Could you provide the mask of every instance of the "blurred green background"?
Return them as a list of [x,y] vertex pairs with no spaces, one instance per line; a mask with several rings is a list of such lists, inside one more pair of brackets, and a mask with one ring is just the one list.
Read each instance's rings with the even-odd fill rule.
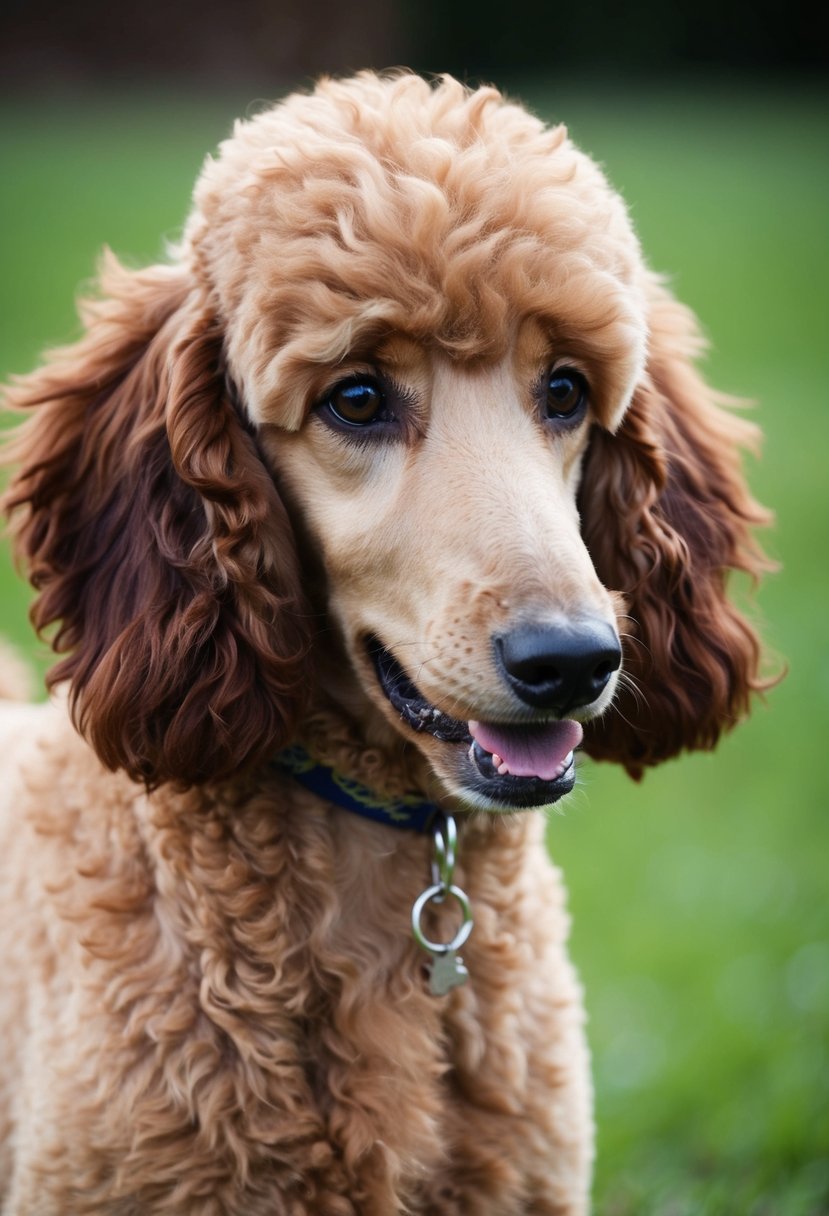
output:
[[[707,369],[716,386],[758,402],[754,412],[766,435],[763,459],[749,468],[755,491],[778,515],[766,547],[783,565],[756,600],[771,653],[789,664],[789,675],[715,753],[670,763],[635,786],[614,770],[584,765],[580,788],[549,824],[550,851],[566,872],[574,918],[573,952],[587,988],[599,1128],[595,1207],[600,1216],[815,1216],[829,1212],[829,833],[827,764],[829,720],[827,406],[829,374],[829,97],[811,30],[792,43],[797,14],[787,12],[782,42],[760,9],[695,9],[696,23],[656,25],[643,45],[644,15],[625,31],[606,4],[588,41],[571,13],[562,39],[555,15],[529,3],[529,25],[486,4],[465,28],[455,10],[364,3],[350,9],[347,27],[330,5],[271,5],[268,29],[283,30],[269,65],[256,22],[215,28],[206,49],[186,42],[116,39],[102,4],[72,7],[75,22],[37,21],[20,5],[0,59],[6,85],[0,101],[0,377],[32,367],[43,347],[76,334],[72,300],[105,242],[132,262],[158,259],[183,221],[193,180],[205,153],[226,134],[234,115],[316,72],[403,61],[421,68],[495,77],[548,118],[566,121],[577,141],[599,159],[627,200],[651,262],[698,313],[712,344]],[[26,620],[28,592],[1,552],[0,631],[44,667]]]

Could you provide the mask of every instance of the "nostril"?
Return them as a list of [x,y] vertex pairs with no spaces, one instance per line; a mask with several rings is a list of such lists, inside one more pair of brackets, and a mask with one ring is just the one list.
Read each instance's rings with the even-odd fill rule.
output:
[[598,665],[594,673],[593,678],[596,683],[600,683],[603,687],[607,683],[613,673],[620,666],[618,661],[613,662],[609,660],[605,660]]

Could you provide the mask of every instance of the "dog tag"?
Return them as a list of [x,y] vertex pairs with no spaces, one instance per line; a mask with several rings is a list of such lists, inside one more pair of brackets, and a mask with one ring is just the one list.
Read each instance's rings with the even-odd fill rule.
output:
[[469,979],[469,973],[461,957],[457,955],[455,951],[450,949],[445,953],[435,956],[430,975],[430,990],[433,995],[441,996],[446,994],[454,988],[462,985]]

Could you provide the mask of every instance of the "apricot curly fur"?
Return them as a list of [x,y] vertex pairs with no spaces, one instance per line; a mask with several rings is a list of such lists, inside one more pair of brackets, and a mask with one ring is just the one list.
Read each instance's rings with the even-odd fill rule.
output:
[[[366,639],[381,638],[428,701],[462,721],[524,721],[493,657],[493,638],[516,622],[602,620],[624,639],[624,669],[584,713],[586,750],[636,774],[684,749],[708,748],[745,713],[762,682],[757,634],[728,597],[728,572],[764,570],[751,528],[767,521],[742,480],[740,453],[756,433],[707,387],[693,365],[702,348],[695,322],[645,264],[622,201],[570,139],[489,88],[471,91],[447,77],[429,84],[408,73],[363,74],[297,95],[243,123],[203,167],[182,241],[165,265],[130,271],[105,254],[96,298],[81,304],[82,337],[8,388],[6,404],[30,415],[5,448],[14,473],[4,498],[18,556],[36,591],[31,620],[57,652],[48,705],[0,702],[4,776],[0,786],[0,1044],[0,1211],[6,1216],[276,1216],[582,1216],[588,1209],[593,1148],[590,1083],[580,988],[567,958],[563,883],[546,855],[542,815],[500,815],[463,784],[468,747],[412,731],[384,696],[366,653]],[[458,876],[477,918],[463,955],[472,979],[443,998],[431,996],[409,927],[411,905],[429,879],[427,839],[367,821],[312,796],[274,761],[292,741],[381,797],[413,792],[454,809],[461,824]],[[325,406],[337,382],[371,374],[385,387],[384,439],[349,434]],[[539,414],[539,383],[564,360],[590,385],[589,419],[558,430]],[[453,909],[433,908],[435,936],[451,937]]]

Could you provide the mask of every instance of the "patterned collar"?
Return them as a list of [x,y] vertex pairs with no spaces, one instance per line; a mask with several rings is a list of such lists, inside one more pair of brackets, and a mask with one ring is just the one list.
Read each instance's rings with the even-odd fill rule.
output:
[[396,799],[381,798],[367,787],[338,773],[326,766],[316,763],[304,749],[297,745],[284,750],[275,757],[276,763],[291,774],[295,780],[325,800],[347,810],[384,825],[424,833],[429,832],[440,809],[436,804],[420,800],[416,795],[405,795]]

